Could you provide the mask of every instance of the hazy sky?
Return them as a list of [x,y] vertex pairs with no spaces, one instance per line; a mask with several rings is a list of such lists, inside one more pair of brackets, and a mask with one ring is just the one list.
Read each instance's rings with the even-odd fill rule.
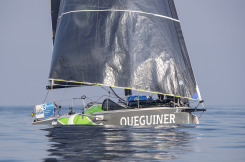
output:
[[[245,46],[245,8],[245,0],[175,0],[177,11],[179,16],[187,47],[197,81],[199,85],[202,97],[207,105],[231,104],[234,105],[245,105]],[[1,76],[0,83],[0,105],[32,105],[42,103],[46,93],[45,87],[48,83],[48,77],[51,59],[52,49],[50,9],[50,0],[0,0],[0,72]],[[93,88],[89,92],[87,88],[82,90],[84,94],[91,94],[97,90]],[[72,90],[68,90],[68,94],[78,94]],[[59,89],[56,93],[63,91]]]

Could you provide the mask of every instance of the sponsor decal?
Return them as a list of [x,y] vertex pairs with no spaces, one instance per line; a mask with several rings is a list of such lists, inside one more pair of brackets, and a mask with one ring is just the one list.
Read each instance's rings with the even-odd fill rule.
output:
[[39,104],[41,105],[35,105],[34,112],[35,115],[36,113],[35,117],[36,119],[43,118],[51,116],[53,116],[54,112],[54,107],[53,102],[49,102],[51,103]]
[[163,114],[161,115],[150,115],[136,116],[126,117],[122,117],[120,120],[120,125],[129,125],[136,126],[153,125],[166,124],[170,124],[175,123],[175,115],[173,114]]

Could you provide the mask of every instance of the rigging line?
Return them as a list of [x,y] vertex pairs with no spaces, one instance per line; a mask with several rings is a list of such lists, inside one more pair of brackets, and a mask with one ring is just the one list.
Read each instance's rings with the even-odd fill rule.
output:
[[59,102],[58,105],[61,105],[62,101],[63,101],[66,90],[68,82],[67,84],[66,82],[66,85],[64,89],[64,92],[62,98]]
[[55,102],[52,91],[53,89],[53,81],[54,83],[53,79],[50,83],[51,88],[50,91],[51,97],[54,104]]
[[110,88],[115,96],[119,98],[121,100],[125,102],[125,100],[121,98],[121,97],[116,94],[112,87],[110,87]]
[[[125,102],[125,100],[118,96],[112,88],[111,86],[110,88],[112,91],[114,96],[115,96],[121,100]],[[109,93],[110,93],[110,91],[99,85],[99,86]]]
[[198,119],[200,120],[201,118],[204,113],[204,110],[200,115]]
[[200,103],[199,101],[197,105],[195,108],[196,109],[199,107]]
[[[54,114],[56,114],[56,112],[59,114],[60,111],[59,106],[60,106],[64,98],[64,96],[66,91],[67,85],[68,83],[67,82],[65,88],[64,88],[64,93],[63,92],[62,99],[58,101],[58,105],[56,107],[54,112]],[[59,111],[57,112],[57,110]],[[61,107],[60,107],[61,108]],[[59,109],[59,110],[58,109]]]
[[[101,96],[90,96],[91,101],[93,99],[91,99],[92,97],[95,101],[97,98],[101,98]],[[115,96],[111,98],[116,98],[114,97],[118,98]],[[109,96],[107,95],[102,95],[105,96]],[[119,94],[122,95],[124,94]]]
[[50,91],[51,97],[53,102],[55,102],[52,91],[52,88]]
[[[62,103],[62,101],[64,97],[65,91],[67,86],[64,89],[64,93],[63,93],[62,100],[59,100],[57,106],[56,103],[55,104],[54,97],[53,97],[52,93],[51,93],[51,96],[52,96],[54,104],[56,107],[54,111],[54,115],[56,114],[56,112],[59,113],[60,110],[58,110],[59,109],[60,103]],[[57,112],[57,110],[59,111]],[[66,85],[68,84],[68,83]],[[51,91],[51,92],[53,92]],[[52,90],[52,89],[51,89]]]
[[49,93],[49,90],[48,90],[44,100],[43,103],[44,104],[46,100]]
[[90,101],[97,103],[98,103],[99,100],[104,97],[107,97],[107,95],[102,95],[104,96],[98,96],[100,97],[96,100],[92,100],[91,98],[87,97]]
[[71,101],[73,99],[64,99],[61,101]]
[[141,11],[127,10],[120,10],[110,9],[107,9],[103,10],[77,10],[65,12],[61,14],[58,18],[59,19],[64,15],[72,13],[83,12],[124,12],[135,13],[139,13],[143,14],[150,15],[163,18],[171,20],[178,22],[180,22],[179,20],[166,16],[158,14],[150,13]]
[[103,87],[104,86],[99,85],[99,87],[100,87],[109,93],[111,92]]

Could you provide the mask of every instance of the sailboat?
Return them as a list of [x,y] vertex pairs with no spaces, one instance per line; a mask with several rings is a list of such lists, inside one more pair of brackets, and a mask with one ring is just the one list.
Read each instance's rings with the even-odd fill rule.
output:
[[[50,71],[48,90],[54,90],[60,88],[68,88],[72,87],[77,88],[87,86],[100,86],[109,89],[109,94],[102,103],[92,102],[83,106],[81,113],[74,113],[74,106],[71,106],[67,114],[57,116],[56,112],[59,107],[53,102],[36,105],[33,113],[34,119],[33,124],[72,125],[76,124],[87,125],[106,125],[139,126],[158,125],[181,124],[199,124],[198,117],[193,113],[206,111],[203,105],[203,101],[193,72],[174,2],[173,0],[62,0],[51,0],[51,12],[53,39],[53,54]],[[120,96],[113,90],[117,88],[125,90],[125,96]],[[116,95],[117,100],[110,99],[110,94]],[[150,95],[140,95],[141,91]],[[79,99],[86,100],[85,95]]]

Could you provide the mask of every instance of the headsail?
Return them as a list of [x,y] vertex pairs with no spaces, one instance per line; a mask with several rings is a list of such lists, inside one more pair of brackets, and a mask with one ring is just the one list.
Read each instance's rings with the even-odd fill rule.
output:
[[[178,18],[173,0],[140,0],[115,0],[111,1],[105,0],[88,0],[84,1],[78,0],[61,0],[60,3],[56,3],[52,8],[59,9],[58,17],[52,15],[53,30],[55,33],[55,37],[53,55],[49,79],[52,87],[82,84],[94,85],[102,85],[156,93],[191,98],[197,91],[197,87]],[[59,0],[50,0],[57,2]]]

